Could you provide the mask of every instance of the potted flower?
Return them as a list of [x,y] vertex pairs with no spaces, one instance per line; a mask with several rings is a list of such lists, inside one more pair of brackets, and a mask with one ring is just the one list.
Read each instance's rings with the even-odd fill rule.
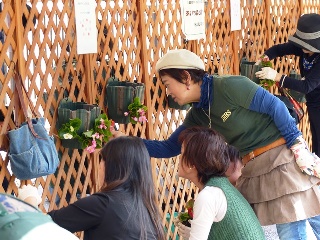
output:
[[272,67],[272,64],[268,57],[269,56],[263,55],[260,58],[260,62],[258,65],[256,62],[248,61],[246,57],[242,58],[240,66],[240,69],[241,75],[245,76],[252,80],[254,82],[258,84],[266,89],[273,85],[273,81],[269,79],[260,80],[260,79],[255,76],[255,74],[256,72],[261,70],[262,67]]
[[180,222],[186,226],[191,227],[191,225],[189,221],[193,219],[193,213],[194,199],[190,199],[190,200],[186,202],[185,209],[187,210],[186,212],[182,212],[178,214],[178,218]]
[[[138,122],[130,120],[130,114],[125,114],[125,112],[130,113],[130,109],[128,108],[130,104],[136,102],[135,98],[137,97],[141,100],[138,101],[144,102],[144,90],[145,88],[143,83],[132,82],[124,81],[119,81],[119,78],[111,77],[108,81],[106,88],[105,104],[107,107],[107,112],[108,116],[116,122],[125,124],[130,123]],[[137,114],[133,117],[137,117]]]
[[105,143],[109,141],[109,139],[112,135],[111,131],[113,130],[115,122],[107,118],[107,114],[101,114],[95,119],[93,128],[86,131],[79,135],[78,131],[82,123],[81,119],[78,118],[70,119],[68,123],[64,123],[57,133],[61,141],[68,139],[68,140],[72,139],[77,141],[79,144],[79,149],[86,149],[90,154],[94,152],[96,148],[101,148]]
[[[272,67],[272,64],[268,57],[269,56],[264,55],[263,54],[260,58],[261,61],[259,65],[260,67],[260,69],[264,67]],[[261,80],[260,81],[260,86],[261,86],[266,89],[268,90],[268,89],[274,85],[275,81],[274,81],[270,79],[263,79]]]
[[135,97],[133,101],[128,107],[128,112],[125,112],[124,115],[130,117],[130,121],[132,124],[136,124],[138,122],[143,123],[147,122],[146,114],[147,108],[146,106],[142,104],[139,97]]

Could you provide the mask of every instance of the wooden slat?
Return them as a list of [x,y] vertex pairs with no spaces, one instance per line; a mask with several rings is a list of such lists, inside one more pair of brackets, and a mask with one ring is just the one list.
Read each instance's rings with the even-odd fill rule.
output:
[[[0,14],[0,30],[5,36],[4,42],[0,44],[0,62],[4,68],[0,73],[0,109],[5,117],[0,130],[0,147],[4,141],[7,129],[15,127],[11,116],[14,111],[13,104],[13,85],[11,80],[15,63],[24,77],[29,96],[34,100],[33,105],[48,121],[48,130],[56,136],[57,109],[62,98],[68,97],[72,100],[98,104],[103,111],[107,111],[104,101],[106,94],[105,88],[108,80],[113,74],[121,80],[141,82],[145,84],[145,103],[148,107],[148,124],[120,124],[120,129],[130,135],[159,140],[167,139],[170,135],[183,121],[187,111],[168,108],[165,88],[159,79],[155,69],[155,64],[169,49],[186,48],[198,54],[206,62],[206,68],[210,73],[229,74],[239,74],[239,62],[243,56],[254,62],[269,46],[287,41],[288,37],[294,33],[299,16],[303,13],[320,12],[320,0],[267,1],[241,0],[241,31],[230,32],[230,1],[205,1],[206,39],[185,41],[181,26],[181,11],[179,1],[150,1],[146,0],[118,1],[96,0],[96,7],[98,38],[98,54],[78,55],[76,51],[77,42],[76,35],[74,1],[64,0],[23,1],[7,0],[3,2],[3,10]],[[49,210],[60,208],[98,189],[95,183],[97,172],[97,156],[90,155],[84,151],[65,149],[57,138],[56,145],[60,158],[60,165],[56,174],[34,180],[36,185],[43,189],[41,209],[45,212],[47,204]],[[174,212],[182,211],[185,201],[197,195],[198,189],[188,181],[177,177],[179,157],[165,159],[151,159],[156,187],[159,195],[159,207],[163,217],[162,221],[166,229],[171,229]],[[0,156],[0,191],[17,194],[19,182],[10,171],[8,158],[4,151]],[[274,60],[274,66],[279,72],[288,73],[293,68],[299,71],[298,59],[292,55]],[[311,148],[311,136],[307,113],[299,127]],[[167,239],[176,239],[177,232],[167,231]],[[22,26],[22,14],[27,17],[26,27]],[[31,7],[30,13],[26,8],[27,2]],[[273,87],[270,92],[278,92]],[[32,24],[35,17],[37,24]],[[76,234],[82,238],[82,233]]]

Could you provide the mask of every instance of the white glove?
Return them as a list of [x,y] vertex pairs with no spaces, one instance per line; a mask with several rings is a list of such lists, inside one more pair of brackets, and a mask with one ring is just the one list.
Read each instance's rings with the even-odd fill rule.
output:
[[183,224],[181,223],[182,222],[178,223],[178,232],[180,237],[184,237],[182,238],[188,240],[190,236],[191,227],[188,227]]
[[25,185],[18,189],[18,198],[24,201],[29,197],[34,197],[36,200],[37,205],[38,205],[43,201],[38,193],[38,192],[37,188],[29,184],[27,185]]
[[314,152],[313,154],[315,158],[314,157],[315,163],[315,165],[313,170],[314,172],[314,176],[318,177],[319,179],[320,177],[320,159]]
[[303,173],[320,178],[320,161],[319,157],[312,153],[310,151],[305,141],[302,136],[301,136],[296,139],[297,143],[290,147],[294,154],[296,162],[299,167]]
[[255,73],[256,77],[260,79],[270,79],[274,81],[276,77],[276,76],[278,73],[277,71],[269,67],[263,67],[262,70]]

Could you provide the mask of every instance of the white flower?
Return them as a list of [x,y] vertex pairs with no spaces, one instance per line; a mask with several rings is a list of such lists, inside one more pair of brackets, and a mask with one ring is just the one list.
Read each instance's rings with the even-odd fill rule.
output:
[[69,133],[65,133],[67,134],[63,134],[63,138],[66,139],[72,139],[73,137],[73,135]]

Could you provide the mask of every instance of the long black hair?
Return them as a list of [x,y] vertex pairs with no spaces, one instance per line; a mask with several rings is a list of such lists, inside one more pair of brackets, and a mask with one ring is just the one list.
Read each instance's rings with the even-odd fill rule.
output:
[[125,187],[133,194],[133,206],[136,211],[134,217],[131,213],[127,222],[136,221],[140,222],[141,234],[140,239],[147,239],[147,224],[145,224],[147,218],[145,208],[147,209],[157,234],[157,239],[165,239],[164,236],[163,227],[161,223],[161,217],[158,208],[155,191],[155,186],[153,181],[149,154],[141,138],[135,137],[122,136],[111,140],[103,147],[100,153],[103,161],[105,161],[105,177],[104,185],[100,191],[103,192],[107,192],[120,187]]

